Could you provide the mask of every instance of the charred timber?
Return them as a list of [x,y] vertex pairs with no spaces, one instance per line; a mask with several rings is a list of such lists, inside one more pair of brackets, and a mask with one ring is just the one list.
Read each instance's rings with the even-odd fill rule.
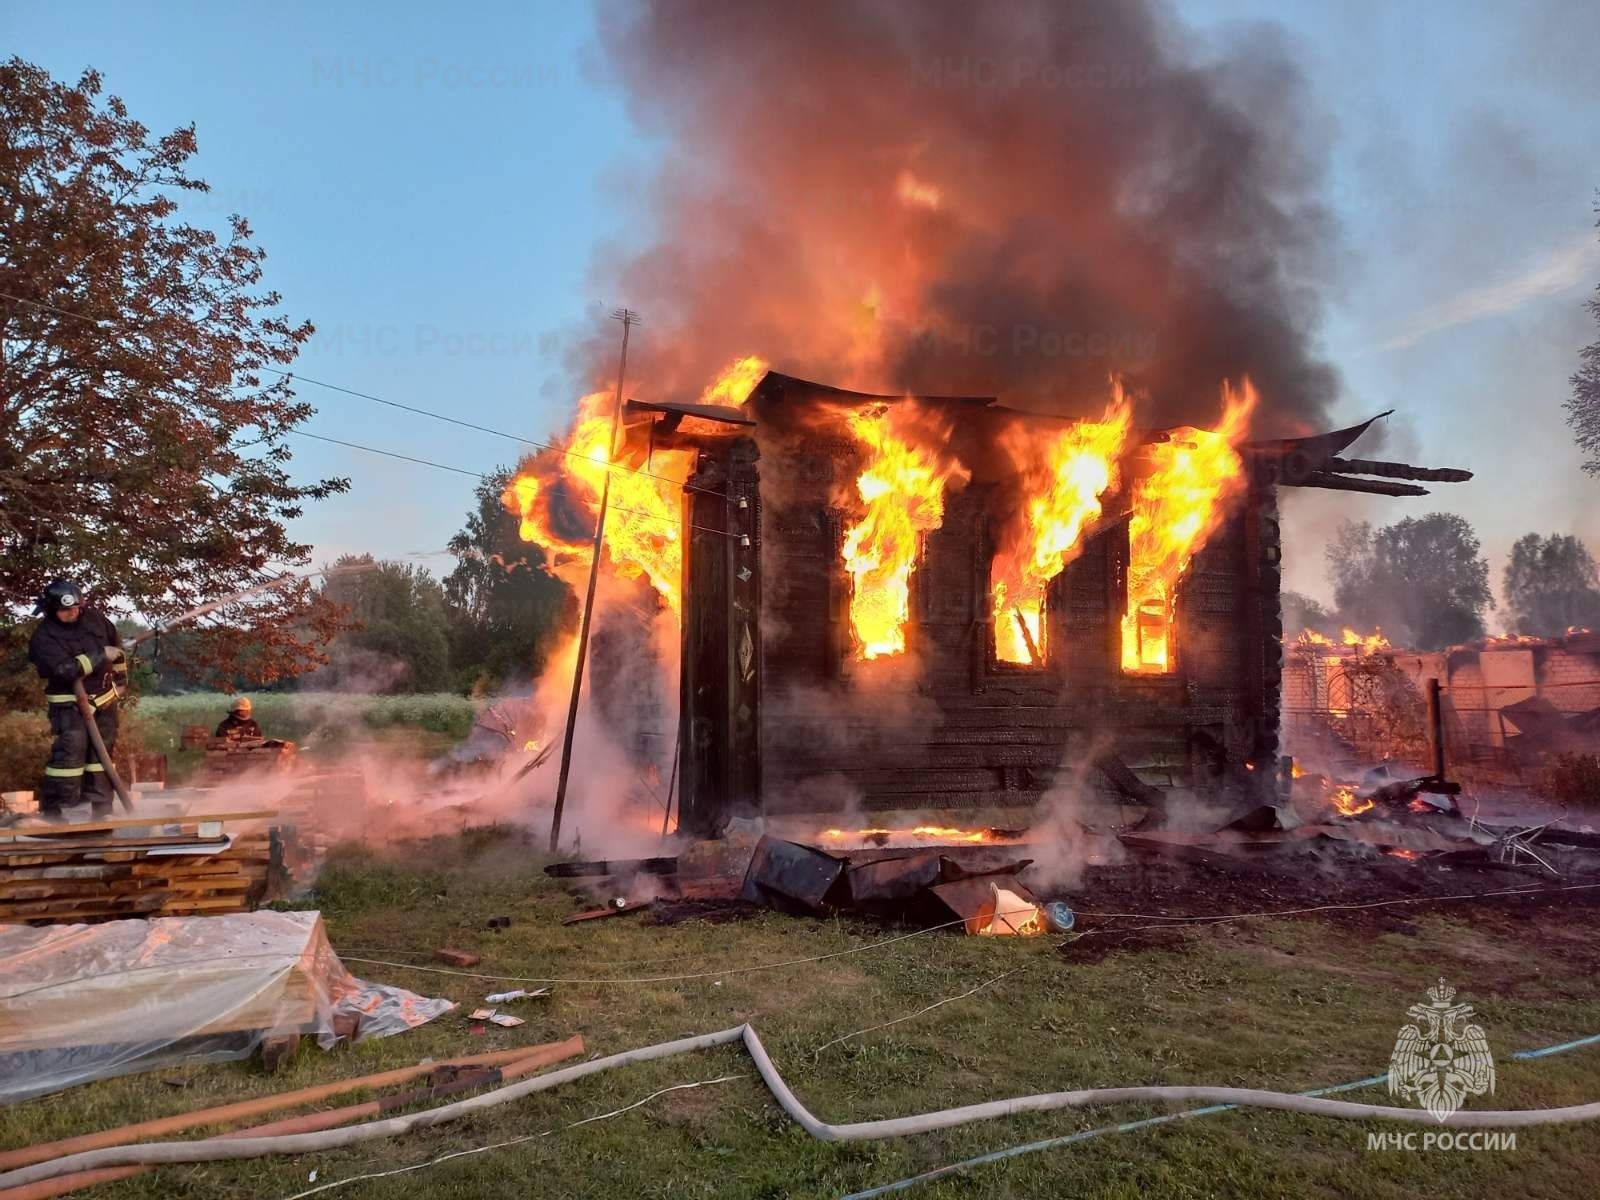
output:
[[1455,468],[1425,468],[1402,463],[1334,457],[1327,460],[1325,467],[1327,471],[1340,474],[1366,475],[1397,479],[1438,482],[1465,482],[1474,478],[1471,471]]
[[1293,485],[1389,496],[1422,496],[1430,494],[1428,489],[1412,484],[1373,479],[1362,479],[1323,471],[1310,474]]

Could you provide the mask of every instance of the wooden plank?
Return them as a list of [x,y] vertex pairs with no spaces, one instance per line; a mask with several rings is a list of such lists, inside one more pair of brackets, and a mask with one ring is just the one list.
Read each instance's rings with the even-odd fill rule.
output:
[[50,841],[32,841],[17,845],[0,845],[0,866],[13,854],[62,851],[76,854],[91,850],[139,849],[182,845],[211,846],[227,846],[225,839],[203,838],[198,835],[177,834],[164,837],[132,838],[117,838],[100,841],[85,839],[61,839]]
[[111,819],[104,821],[65,825],[48,823],[38,823],[0,828],[0,838],[43,837],[54,839],[67,836],[129,828],[157,826],[192,826],[202,823],[273,819],[279,815],[278,809],[217,813],[191,814],[179,816],[152,816]]

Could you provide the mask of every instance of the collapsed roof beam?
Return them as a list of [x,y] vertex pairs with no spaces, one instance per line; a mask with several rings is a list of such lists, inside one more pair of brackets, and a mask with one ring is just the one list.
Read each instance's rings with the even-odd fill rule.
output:
[[1375,479],[1363,479],[1321,471],[1314,472],[1295,482],[1294,486],[1312,487],[1389,496],[1422,496],[1430,494],[1428,489],[1412,484],[1392,482]]
[[1473,472],[1455,468],[1424,468],[1407,464],[1372,460],[1331,457],[1325,463],[1325,470],[1342,474],[1370,475],[1398,479],[1440,482],[1464,482],[1473,478]]

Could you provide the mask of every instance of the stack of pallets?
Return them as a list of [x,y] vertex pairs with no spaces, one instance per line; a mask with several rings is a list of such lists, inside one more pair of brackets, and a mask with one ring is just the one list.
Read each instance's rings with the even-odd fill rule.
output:
[[0,923],[88,922],[131,917],[171,916],[250,911],[266,898],[274,871],[274,833],[270,827],[275,811],[164,817],[133,817],[70,825],[29,823],[0,828]]

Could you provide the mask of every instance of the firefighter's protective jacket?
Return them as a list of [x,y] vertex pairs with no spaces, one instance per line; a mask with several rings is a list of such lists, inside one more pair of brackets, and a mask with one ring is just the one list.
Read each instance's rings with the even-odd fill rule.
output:
[[52,613],[41,620],[29,643],[28,657],[45,681],[48,702],[52,704],[73,702],[73,684],[81,679],[91,700],[100,708],[115,698],[111,665],[105,660],[105,646],[121,646],[121,639],[114,624],[100,612],[86,608],[75,623],[63,623]]

